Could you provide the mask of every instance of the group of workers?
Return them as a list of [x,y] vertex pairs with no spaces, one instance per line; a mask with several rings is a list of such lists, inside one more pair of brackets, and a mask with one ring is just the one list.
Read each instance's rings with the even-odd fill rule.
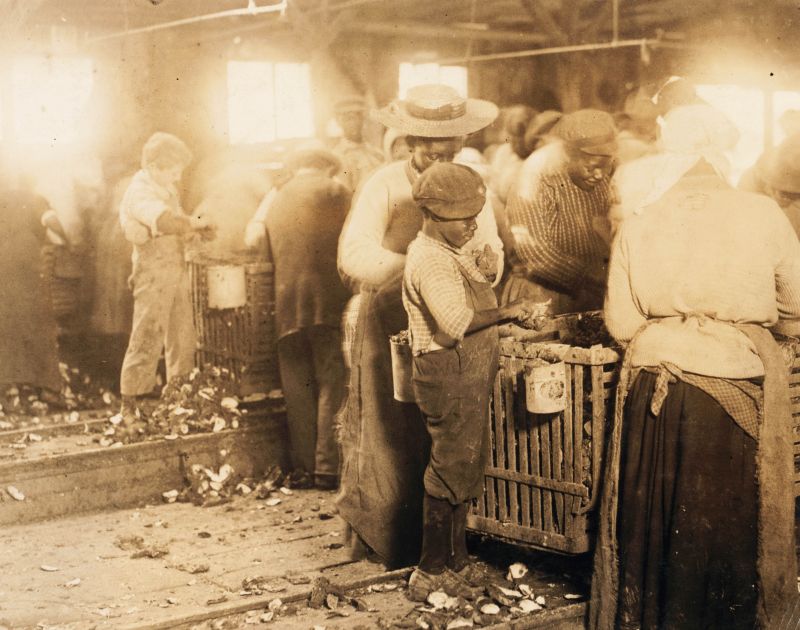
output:
[[[754,628],[773,624],[797,595],[794,544],[792,423],[785,364],[769,328],[800,318],[800,244],[794,228],[800,195],[799,136],[792,136],[759,159],[739,190],[731,186],[726,152],[736,141],[736,128],[680,81],[665,86],[650,111],[652,126],[590,108],[565,114],[512,107],[505,118],[508,139],[484,170],[464,163],[464,140],[495,122],[499,109],[488,101],[462,97],[447,85],[420,85],[371,116],[386,127],[386,158],[362,138],[366,103],[357,97],[340,102],[335,110],[345,137],[331,149],[315,147],[293,151],[244,234],[251,248],[268,241],[275,268],[277,351],[287,409],[292,464],[308,473],[316,487],[339,490],[336,503],[355,555],[375,554],[388,568],[417,564],[409,583],[409,596],[422,602],[436,589],[468,597],[478,583],[465,541],[469,504],[482,495],[488,448],[489,401],[498,365],[498,322],[525,318],[546,303],[554,314],[604,308],[606,326],[625,351],[602,485],[590,619],[592,628]],[[182,212],[176,186],[192,155],[183,142],[171,134],[157,133],[143,147],[141,165],[122,198],[119,215],[126,239],[133,245],[133,327],[122,368],[121,385],[123,423],[140,425],[139,397],[152,395],[162,349],[170,378],[190,371],[195,344],[183,250],[186,237],[214,238],[214,227],[207,219]],[[412,349],[414,403],[394,399],[389,337],[407,329]]]
[[[622,139],[612,116],[596,109],[549,116],[540,146],[519,159],[499,214],[487,200],[486,182],[470,168],[454,163],[466,136],[491,122],[491,105],[438,86],[423,86],[374,114],[375,119],[405,134],[411,156],[377,169],[358,190],[339,244],[339,270],[360,296],[350,355],[350,386],[341,424],[341,486],[336,505],[349,526],[355,552],[372,551],[388,566],[418,563],[409,583],[409,596],[423,601],[433,589],[466,596],[476,584],[464,541],[467,510],[482,493],[491,388],[497,366],[497,322],[523,316],[544,301],[557,313],[603,308],[610,333],[626,349],[603,484],[590,619],[592,628],[749,628],[775,625],[797,598],[794,541],[792,426],[785,363],[768,329],[800,318],[800,246],[790,218],[796,195],[795,135],[759,162],[758,173],[775,186],[756,193],[731,187],[726,153],[736,142],[737,131],[725,116],[679,84],[663,91],[658,141],[628,143],[628,160],[617,170]],[[388,336],[408,328],[413,352],[414,404],[393,399]]]

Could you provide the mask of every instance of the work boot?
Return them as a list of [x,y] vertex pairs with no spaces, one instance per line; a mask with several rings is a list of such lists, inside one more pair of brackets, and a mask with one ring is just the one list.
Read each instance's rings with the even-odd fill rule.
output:
[[125,443],[130,443],[142,440],[145,434],[147,427],[147,422],[143,417],[138,405],[137,397],[131,396],[122,396],[120,412],[121,418],[120,426],[116,430],[116,437]]
[[456,576],[472,587],[484,586],[487,581],[486,573],[470,560],[466,543],[466,523],[469,504],[465,502],[454,507],[453,514],[452,543],[452,552],[449,559],[448,566]]
[[315,473],[314,478],[314,487],[321,490],[333,491],[337,489],[339,484],[338,476],[337,474],[323,473]]
[[448,564],[451,552],[451,548],[453,513],[453,507],[448,500],[434,497],[426,493],[423,499],[423,529],[422,546],[419,564],[419,568],[423,573],[431,575],[439,575],[444,571]]
[[487,573],[480,568],[475,562],[468,562],[459,569],[451,568],[449,569],[457,578],[470,587],[484,587],[489,581]]
[[138,406],[137,398],[134,396],[123,396],[121,398],[120,414],[122,418],[122,424],[127,426],[133,424],[141,419],[141,413]]
[[461,597],[465,599],[474,599],[482,593],[482,589],[475,589],[466,584],[451,571],[446,568],[441,574],[432,574],[424,571],[418,567],[412,574],[409,579],[407,595],[408,599],[418,602],[425,602],[432,592],[441,591],[452,597]]

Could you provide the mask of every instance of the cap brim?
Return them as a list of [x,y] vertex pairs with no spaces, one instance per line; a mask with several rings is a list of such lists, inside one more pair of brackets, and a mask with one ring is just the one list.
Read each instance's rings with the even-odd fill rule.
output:
[[417,201],[440,219],[449,220],[462,220],[476,217],[481,211],[485,205],[485,195],[471,200],[462,200],[461,202],[453,203],[438,201],[433,202],[428,199],[427,203],[421,200]]
[[579,147],[579,151],[586,154],[595,156],[610,157],[614,156],[617,152],[618,146],[616,142],[607,143],[596,145],[592,145],[584,147]]
[[408,135],[433,138],[441,138],[463,136],[476,132],[488,126],[497,118],[499,111],[495,104],[481,99],[466,99],[466,111],[464,115],[450,120],[428,120],[409,115],[403,106],[402,102],[396,103],[380,110],[372,110],[371,115],[372,119],[386,126],[403,132]]

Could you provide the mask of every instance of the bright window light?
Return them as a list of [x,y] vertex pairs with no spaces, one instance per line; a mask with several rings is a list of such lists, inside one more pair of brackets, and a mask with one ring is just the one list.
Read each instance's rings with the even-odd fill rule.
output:
[[229,140],[231,144],[249,144],[267,142],[282,139],[309,137],[314,135],[313,113],[311,103],[311,84],[308,64],[240,61],[229,61],[227,74],[228,94],[228,118]]
[[773,93],[773,129],[774,145],[779,144],[787,135],[786,131],[780,121],[781,116],[790,110],[796,110],[800,111],[800,92],[794,91],[777,91]]
[[86,109],[93,86],[93,64],[90,58],[22,57],[13,61],[12,80],[13,133],[17,141],[30,144],[70,144],[78,140],[79,130],[86,117]]
[[749,88],[733,85],[696,85],[697,95],[725,114],[737,128],[740,134],[739,142],[728,156],[731,163],[731,175],[732,183],[737,183],[743,171],[752,166],[765,147],[764,127],[764,92],[757,88]]
[[462,66],[441,66],[435,63],[414,64],[410,63],[401,63],[399,69],[399,99],[405,99],[409,88],[423,84],[438,83],[451,86],[463,97],[467,97],[467,69]]

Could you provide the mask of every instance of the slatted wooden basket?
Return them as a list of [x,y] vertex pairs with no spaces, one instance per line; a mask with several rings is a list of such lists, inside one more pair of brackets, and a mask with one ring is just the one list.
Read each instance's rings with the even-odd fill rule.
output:
[[[223,260],[195,253],[189,259],[194,320],[197,336],[196,365],[200,367],[210,365],[229,370],[239,385],[240,396],[258,392],[267,392],[280,387],[274,320],[274,278],[273,265],[256,256],[240,254]],[[219,309],[209,308],[208,297],[208,268],[221,265],[240,265],[244,267],[246,301],[243,307]]]
[[[468,527],[473,531],[519,544],[571,554],[583,553],[591,548],[594,510],[598,506],[606,435],[613,412],[613,403],[621,354],[610,347],[596,346],[589,349],[559,345],[573,316],[558,317],[545,332],[534,333],[512,326],[504,331],[515,335],[502,339],[500,345],[500,368],[494,387],[491,415],[491,453],[485,472],[485,492],[468,515]],[[563,412],[547,415],[530,414],[526,409],[524,376],[526,364],[545,347],[558,349],[565,359],[567,406]],[[782,344],[791,365],[790,388],[795,426],[795,462],[800,464],[800,345],[784,337]],[[800,497],[800,474],[795,475],[795,494]],[[520,337],[535,341],[519,341]]]

